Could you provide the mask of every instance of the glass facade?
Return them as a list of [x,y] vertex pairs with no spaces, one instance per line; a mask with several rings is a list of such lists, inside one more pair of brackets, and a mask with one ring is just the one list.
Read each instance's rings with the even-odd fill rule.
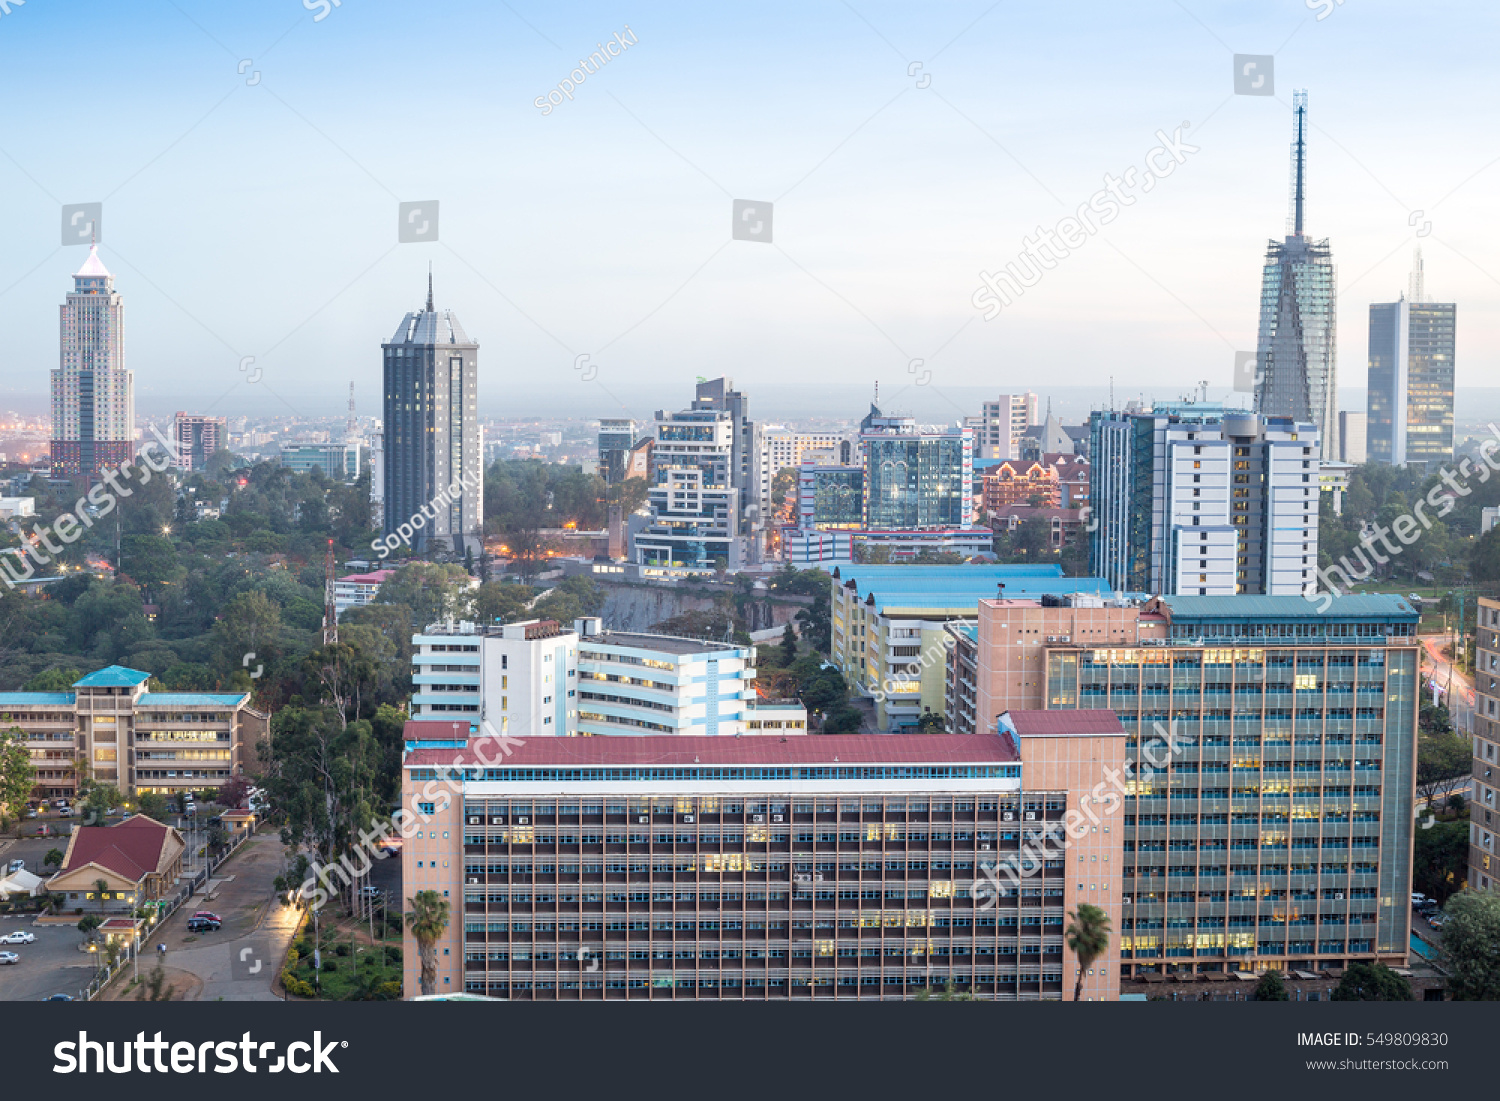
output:
[[910,435],[893,433],[887,436],[867,436],[864,440],[867,455],[865,504],[866,526],[878,529],[909,529],[959,527],[968,525],[972,511],[970,486],[971,444],[968,435]]
[[1339,456],[1337,415],[1335,273],[1328,240],[1312,241],[1300,234],[1269,245],[1264,266],[1257,361],[1256,408],[1262,415],[1289,417],[1298,422],[1316,423],[1322,443],[1321,457],[1331,461]]
[[[1329,638],[1337,630],[1371,625],[1326,623],[1320,638],[1299,637],[1302,623],[1266,624],[1259,644],[1175,645],[1049,653],[1047,667],[1048,708],[1105,708],[1114,711],[1129,734],[1128,755],[1155,734],[1168,734],[1174,748],[1157,770],[1137,779],[1124,801],[1122,958],[1128,971],[1341,966],[1345,962],[1407,952],[1418,663],[1412,624],[1392,626],[1386,639]],[[1203,634],[1202,623],[1173,624]],[[1293,629],[1295,642],[1283,641],[1282,627]],[[1242,636],[1254,628],[1233,624]]]

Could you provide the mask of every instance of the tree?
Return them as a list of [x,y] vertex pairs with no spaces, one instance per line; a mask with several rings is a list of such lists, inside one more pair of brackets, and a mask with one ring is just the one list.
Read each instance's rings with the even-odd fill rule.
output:
[[[967,1002],[977,1000],[971,992],[957,992],[953,980],[949,979],[945,982],[942,993],[938,996],[938,1000],[946,1002]],[[924,1002],[932,1000],[932,990],[930,986],[926,986],[917,992],[914,1000]]]
[[220,806],[228,808],[237,808],[243,803],[253,785],[245,776],[234,776],[220,786],[216,799]]
[[104,825],[109,811],[122,803],[123,797],[118,788],[111,784],[96,781],[89,785],[84,803],[82,820],[84,825]]
[[1271,969],[1262,973],[1254,992],[1255,1000],[1262,1001],[1289,1001],[1289,995],[1286,989],[1281,972],[1276,969]]
[[1443,928],[1443,942],[1451,969],[1448,987],[1455,1000],[1476,1001],[1500,1001],[1500,893],[1465,891],[1450,899],[1445,908],[1447,921]]
[[481,585],[474,595],[472,609],[476,622],[482,624],[507,623],[526,618],[531,614],[528,605],[536,595],[536,590],[528,586],[510,583],[490,582]]
[[945,721],[943,713],[935,713],[927,708],[917,721],[917,733],[943,733]]
[[177,550],[169,538],[158,534],[124,535],[121,550],[122,571],[138,584],[147,596],[159,593],[161,587],[172,582],[183,572],[178,560]]
[[420,891],[409,901],[405,921],[417,942],[420,961],[420,987],[424,995],[435,994],[437,963],[436,945],[449,925],[450,903],[436,891]]
[[281,627],[280,609],[261,591],[250,591],[236,596],[226,605],[212,632],[214,647],[221,670],[229,671],[243,667],[246,654],[254,654],[258,662],[264,663],[272,660],[278,652],[277,640]]
[[55,848],[51,848],[45,855],[43,862],[43,867],[61,868],[65,858],[65,854],[62,850]]
[[69,692],[82,675],[77,668],[51,668],[39,673],[27,680],[22,689],[29,692]]
[[1416,785],[1418,795],[1429,802],[1445,797],[1470,776],[1473,750],[1470,741],[1465,736],[1451,732],[1444,734],[1419,734]]
[[1331,1001],[1414,1001],[1408,981],[1381,963],[1355,962],[1347,968],[1331,995]]
[[166,817],[170,813],[165,795],[154,792],[146,792],[137,796],[137,808],[139,813],[160,822],[164,822]]
[[8,822],[19,815],[35,785],[35,772],[23,732],[18,727],[13,727],[0,733],[0,823]]
[[1412,885],[1414,890],[1418,890],[1441,903],[1461,887],[1466,874],[1469,849],[1469,825],[1466,820],[1460,819],[1455,821],[1435,822],[1415,830]]
[[1082,902],[1075,912],[1069,912],[1070,922],[1065,933],[1066,945],[1077,959],[1078,973],[1074,994],[1074,1001],[1081,1000],[1081,990],[1085,973],[1097,958],[1107,952],[1111,926],[1106,912],[1100,907]]
[[798,650],[796,633],[790,622],[785,625],[780,644],[781,665],[790,666],[796,661]]
[[98,914],[87,914],[80,918],[76,926],[83,935],[85,944],[91,944],[97,941],[96,931],[104,921]]
[[429,563],[413,563],[399,569],[381,585],[375,599],[375,603],[404,605],[411,610],[413,626],[420,628],[467,614],[471,579],[461,566]]

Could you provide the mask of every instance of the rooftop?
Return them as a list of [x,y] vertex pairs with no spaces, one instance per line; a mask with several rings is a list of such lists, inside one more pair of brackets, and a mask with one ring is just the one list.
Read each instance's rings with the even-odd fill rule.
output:
[[978,601],[997,597],[1003,582],[1005,598],[1022,598],[1079,593],[1113,595],[1109,584],[1101,578],[1063,577],[1060,566],[973,565],[959,566],[896,565],[892,566],[839,566],[834,571],[835,579],[880,613],[897,608],[964,610],[966,615],[977,615]]
[[72,707],[77,696],[72,692],[0,692],[0,708],[15,707],[63,706]]
[[1065,711],[1017,710],[1002,713],[997,721],[1001,727],[1008,727],[1024,738],[1041,737],[1113,736],[1126,737],[1126,732],[1114,711],[1105,710],[1071,710]]
[[144,693],[139,702],[140,706],[161,706],[232,707],[249,700],[249,693],[166,693]]
[[90,864],[95,864],[137,882],[147,874],[161,870],[163,865],[175,853],[168,853],[169,841],[176,837],[178,847],[184,847],[175,830],[144,815],[136,814],[113,826],[87,826],[74,829],[59,876]]
[[1347,594],[1326,600],[1305,598],[1299,595],[1163,596],[1158,599],[1173,620],[1223,618],[1251,621],[1281,621],[1297,619],[1341,620],[1415,621],[1420,615],[1403,596],[1389,594]]
[[337,582],[379,585],[396,573],[395,569],[383,569],[367,573],[349,575],[337,578]]
[[[465,748],[418,748],[406,754],[405,767],[494,763],[498,767],[653,767],[762,765],[811,766],[842,764],[971,764],[1012,763],[1019,759],[1009,741],[989,732],[969,735],[937,734],[880,735],[817,735],[781,739],[763,736],[623,736],[531,738],[519,745],[514,739],[478,738]],[[1112,712],[1108,717],[1119,725]]]
[[86,675],[74,683],[74,688],[87,687],[135,687],[147,681],[152,674],[116,665],[112,665]]
[[584,636],[579,639],[580,650],[594,644],[640,650],[651,650],[669,654],[682,655],[713,652],[718,653],[734,652],[744,650],[741,646],[708,640],[644,633],[630,633],[608,631],[597,634]]

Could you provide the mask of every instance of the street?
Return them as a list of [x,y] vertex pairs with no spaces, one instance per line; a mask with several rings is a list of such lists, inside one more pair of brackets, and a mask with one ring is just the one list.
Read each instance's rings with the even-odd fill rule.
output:
[[1445,657],[1441,650],[1452,642],[1450,635],[1428,635],[1421,638],[1423,653],[1422,669],[1424,693],[1430,700],[1435,683],[1441,700],[1446,697],[1455,730],[1466,735],[1472,733],[1472,717],[1475,699],[1473,685],[1468,676]]

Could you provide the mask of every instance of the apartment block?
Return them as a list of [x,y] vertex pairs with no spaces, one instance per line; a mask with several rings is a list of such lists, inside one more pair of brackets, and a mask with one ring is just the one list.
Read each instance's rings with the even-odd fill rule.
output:
[[700,409],[674,413],[658,411],[649,500],[651,521],[632,538],[633,561],[666,573],[711,574],[720,559],[729,570],[739,570],[744,563],[746,550],[741,532],[741,493],[735,480],[738,460],[739,423],[732,412],[721,409]]
[[1500,849],[1495,836],[1500,832],[1500,806],[1496,806],[1500,786],[1500,703],[1500,600],[1481,596],[1478,601],[1474,683],[1475,697],[1473,716],[1473,787],[1470,800],[1470,844],[1468,866],[1468,884],[1471,889],[1493,890],[1500,886]]
[[467,620],[434,625],[413,636],[413,687],[411,710],[413,720],[454,720],[473,724],[491,734],[521,737],[577,733],[578,634],[551,620],[531,620],[500,626],[481,626]]
[[1121,966],[1125,975],[1342,967],[1357,961],[1405,962],[1408,953],[1418,679],[1417,611],[1398,596],[1350,596],[1321,605],[1298,597],[1159,597],[1093,624],[1064,607],[985,601],[972,635],[957,629],[949,668],[954,732],[985,731],[998,721],[997,709],[1039,705],[1049,712],[1109,710],[1126,730],[1126,756],[1139,760],[1145,741],[1167,739],[1173,748],[1150,759],[1155,771],[1137,774],[1122,802]]
[[[1022,853],[1084,806],[1099,774],[1123,760],[1125,732],[1111,715],[1010,713],[1004,726],[978,737],[833,735],[807,738],[633,737],[418,746],[404,759],[402,803],[422,825],[401,851],[408,891],[435,890],[452,902],[453,919],[437,946],[436,994],[466,992],[519,1001],[896,1000],[952,985],[979,998],[1014,1001],[1068,1000],[1080,975],[1064,939],[1068,910],[1095,899],[1119,921],[1121,830],[1104,821],[1075,846],[988,898],[975,889],[997,862]],[[1119,962],[1114,944],[1084,977],[1083,997],[1107,1001],[1117,996]],[[408,932],[404,985],[408,998],[419,992],[419,955]]]
[[1184,403],[1149,413],[1095,412],[1091,421],[1091,520],[1096,523],[1091,546],[1091,569],[1117,589],[1127,592],[1219,596],[1238,594],[1299,595],[1316,582],[1320,448],[1315,425]]
[[80,765],[95,779],[115,786],[127,795],[149,792],[170,793],[215,788],[255,766],[257,744],[269,736],[269,715],[251,707],[249,693],[158,693],[145,690],[150,673],[112,665],[79,679],[68,692],[0,692],[0,722],[23,730],[36,774],[36,784],[49,798],[75,796]]
[[1049,593],[1108,593],[1100,579],[1062,577],[1061,566],[989,566],[842,565],[832,568],[831,658],[857,693],[874,701],[877,728],[883,732],[914,728],[925,714],[942,715],[945,703],[946,651],[953,644],[945,629],[950,623],[975,620],[980,600],[1003,591],[1023,595]]

